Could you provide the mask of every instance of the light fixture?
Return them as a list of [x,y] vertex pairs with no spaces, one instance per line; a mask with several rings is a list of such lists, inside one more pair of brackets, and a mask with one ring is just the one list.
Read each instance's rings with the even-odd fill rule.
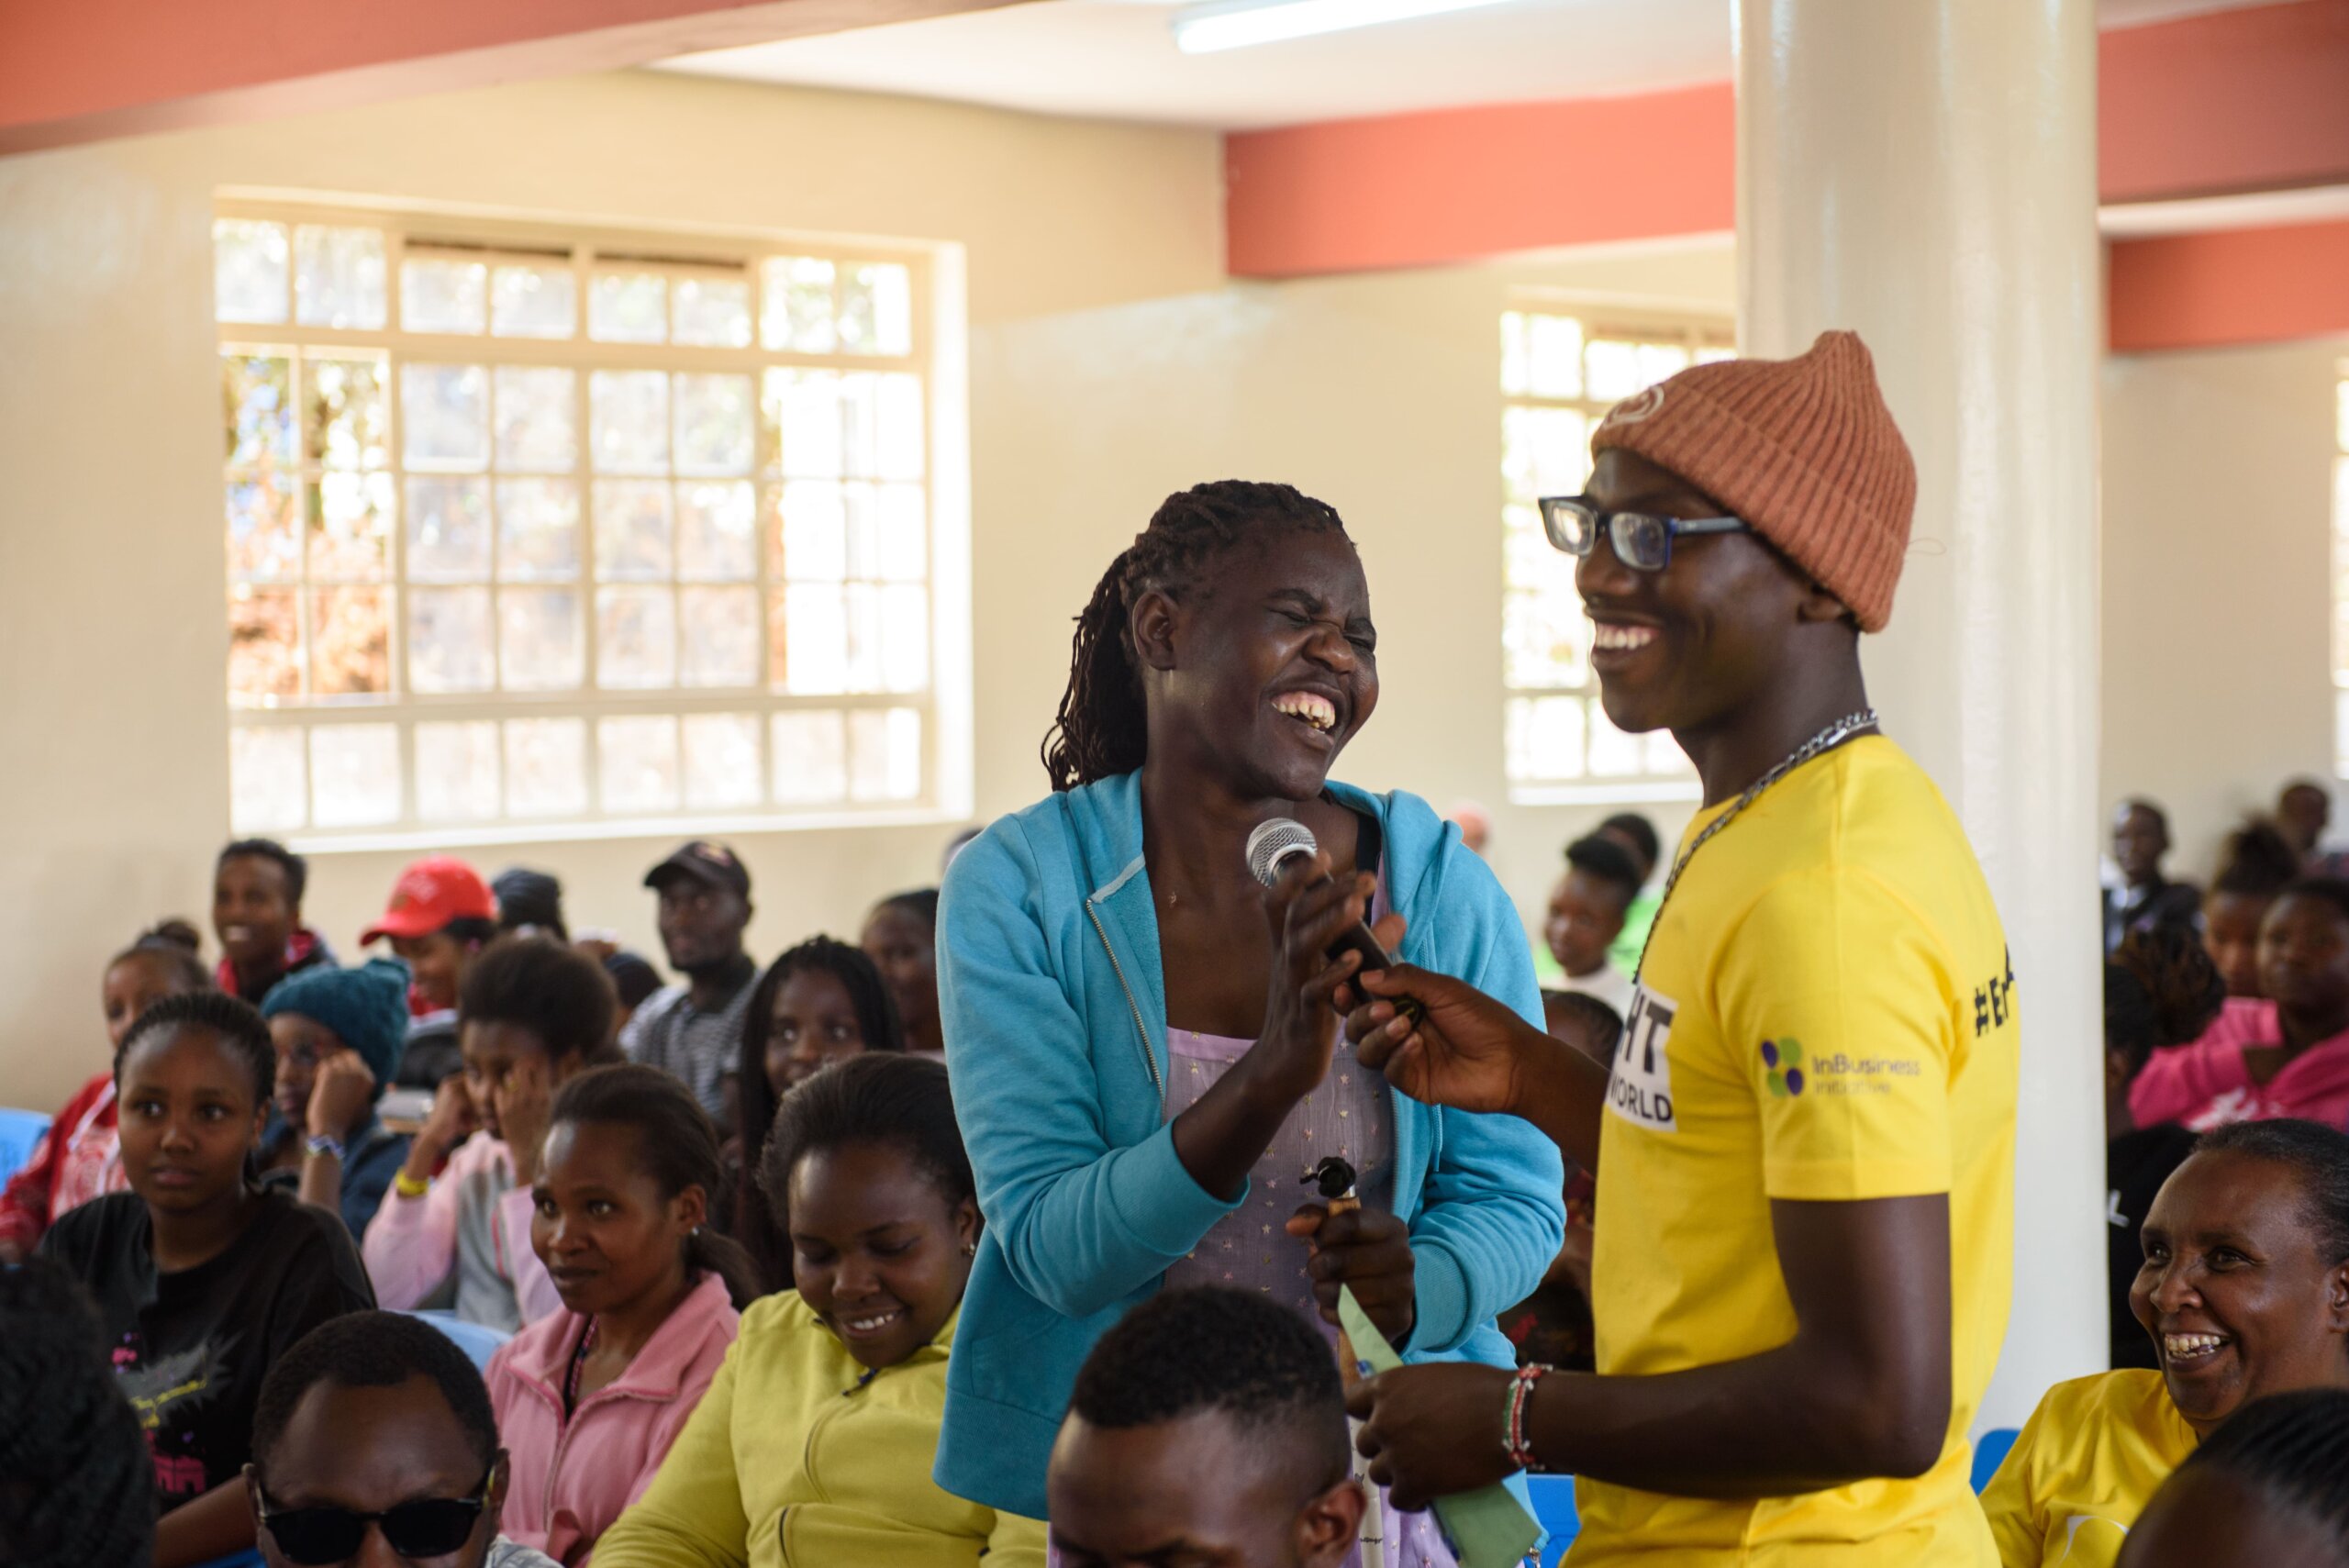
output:
[[1186,53],[1211,52],[1503,4],[1508,0],[1210,0],[1181,9],[1172,20],[1176,48]]

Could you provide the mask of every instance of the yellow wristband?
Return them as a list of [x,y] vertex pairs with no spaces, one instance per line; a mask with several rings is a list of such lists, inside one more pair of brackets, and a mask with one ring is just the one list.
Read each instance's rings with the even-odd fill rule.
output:
[[395,1175],[394,1185],[396,1195],[405,1198],[416,1198],[425,1196],[429,1192],[430,1184],[429,1179],[419,1180],[411,1178],[404,1169]]

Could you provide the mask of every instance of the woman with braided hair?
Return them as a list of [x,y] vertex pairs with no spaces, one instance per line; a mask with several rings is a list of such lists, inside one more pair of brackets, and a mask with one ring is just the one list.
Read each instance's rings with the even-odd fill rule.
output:
[[[1332,762],[1371,716],[1378,695],[1375,630],[1362,563],[1334,509],[1286,485],[1224,481],[1174,495],[1107,571],[1077,624],[1070,683],[1042,754],[1054,793],[996,823],[953,861],[944,886],[939,949],[941,1011],[954,1096],[988,1223],[979,1242],[950,1381],[937,1476],[949,1490],[1022,1516],[1044,1513],[1046,1462],[1078,1367],[1095,1340],[1135,1304],[1168,1284],[1232,1283],[1270,1294],[1332,1325],[1341,1284],[1408,1360],[1511,1361],[1493,1318],[1536,1284],[1562,1238],[1561,1170],[1556,1151],[1522,1123],[1400,1100],[1338,1043],[1332,998],[1358,962],[1326,956],[1335,938],[1375,910],[1408,916],[1415,961],[1471,981],[1539,1027],[1539,1001],[1521,925],[1492,874],[1424,801],[1331,782]],[[1300,821],[1319,843],[1267,893],[1250,874],[1244,847],[1256,826],[1277,817]],[[1361,1210],[1330,1215],[1300,1178],[1328,1154],[1344,1155],[1360,1172]],[[1388,1562],[1444,1561],[1431,1529],[1388,1524]]]

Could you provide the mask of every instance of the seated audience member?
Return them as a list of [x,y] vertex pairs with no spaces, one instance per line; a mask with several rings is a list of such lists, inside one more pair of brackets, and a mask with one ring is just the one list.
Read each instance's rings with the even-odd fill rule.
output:
[[41,1252],[71,1272],[95,1296],[118,1383],[146,1425],[160,1508],[157,1568],[176,1568],[251,1547],[253,1524],[236,1478],[248,1460],[255,1399],[270,1363],[319,1322],[374,1305],[364,1271],[340,1220],[281,1189],[253,1185],[248,1175],[270,1103],[275,1060],[268,1027],[250,1006],[214,992],[168,997],[144,1012],[127,1036],[117,1062],[121,1156],[132,1190],[101,1196],[61,1218],[43,1240]]
[[302,925],[301,904],[306,886],[306,861],[273,840],[253,839],[229,842],[217,858],[212,922],[224,951],[215,975],[219,990],[257,1006],[283,976],[316,965],[335,963],[336,956],[321,936]]
[[616,1028],[623,1034],[637,1009],[662,988],[658,973],[648,961],[632,951],[616,951],[600,961],[617,994]]
[[607,1051],[612,992],[600,966],[572,948],[545,938],[511,938],[495,945],[472,967],[459,1006],[464,1074],[441,1084],[427,1123],[415,1136],[392,1191],[366,1231],[363,1252],[378,1295],[386,1307],[410,1308],[434,1303],[449,1289],[458,1318],[511,1331],[560,1307],[559,1294],[529,1247],[531,1200],[555,1091]]
[[715,1128],[681,1083],[659,1070],[630,1064],[594,1069],[572,1080],[556,1097],[541,1169],[533,1190],[532,1247],[562,1299],[562,1308],[529,1326],[494,1355],[486,1377],[512,1467],[505,1528],[517,1540],[569,1564],[583,1562],[600,1536],[643,1491],[720,1366],[738,1328],[738,1309],[757,1296],[750,1261],[736,1244],[706,1227],[708,1199],[718,1188],[720,1163]]
[[498,934],[497,906],[489,887],[471,866],[452,857],[432,856],[413,862],[401,873],[385,910],[361,937],[362,947],[387,939],[395,956],[406,963],[413,976],[407,1003],[411,1013],[418,1018],[453,1016],[466,971],[485,944]]
[[2145,1261],[2132,1295],[2137,1318],[2156,1347],[2160,1370],[2124,1369],[2059,1384],[2046,1395],[1981,1498],[2004,1568],[2106,1568],[2163,1479],[2239,1408],[2256,1399],[2305,1388],[2349,1388],[2349,1136],[2311,1123],[2288,1120],[2232,1126],[2209,1134],[2163,1188],[2143,1229]]
[[829,1067],[786,1097],[761,1163],[772,1206],[787,1219],[798,1288],[753,1303],[722,1368],[643,1497],[601,1539],[597,1568],[1042,1568],[1044,1527],[949,1495],[930,1479],[945,1396],[946,1364],[981,1223],[971,1168],[956,1125],[944,1066],[900,1055],[870,1054]]
[[2313,871],[2323,851],[2323,838],[2330,822],[2332,803],[2330,789],[2322,784],[2305,778],[2292,781],[2280,791],[2273,819],[2277,828],[2299,859],[2303,868]]
[[17,1568],[125,1568],[153,1562],[155,1518],[154,1467],[138,1420],[108,1369],[108,1344],[90,1302],[63,1271],[44,1261],[0,1268],[0,1561]]
[[[1561,1249],[1531,1296],[1500,1315],[1500,1326],[1514,1348],[1519,1365],[1537,1364],[1579,1371],[1594,1371],[1596,1346],[1589,1298],[1595,1189],[1592,1174],[1569,1161],[1564,1169],[1565,1227]],[[1603,1066],[1609,1067],[1623,1027],[1620,1016],[1596,996],[1581,992],[1545,991],[1542,995],[1546,1032]]]
[[876,966],[863,951],[829,937],[816,936],[784,953],[761,977],[745,1017],[738,1073],[740,1133],[728,1143],[731,1203],[721,1205],[720,1226],[746,1247],[767,1289],[788,1288],[791,1283],[791,1248],[769,1207],[760,1174],[760,1162],[784,1095],[827,1064],[870,1051],[902,1052],[907,1048],[889,988]]
[[2284,890],[2300,875],[2299,857],[2272,825],[2252,821],[2229,837],[2222,851],[2219,870],[2204,906],[2204,940],[2232,998],[2256,999],[2261,996],[2258,979],[2258,938],[2266,915]]
[[1660,895],[1651,887],[1661,858],[1661,842],[1654,826],[1643,816],[1629,812],[1609,817],[1596,831],[1596,836],[1610,840],[1632,854],[1643,886],[1627,908],[1624,926],[1609,952],[1610,960],[1626,975],[1637,974],[1645,944],[1660,905]]
[[1477,801],[1462,799],[1453,803],[1443,813],[1444,819],[1458,828],[1462,844],[1479,857],[1485,856],[1490,842],[1492,824],[1489,811]]
[[743,948],[743,932],[752,915],[750,877],[739,857],[725,845],[696,840],[682,846],[648,873],[643,883],[658,894],[658,928],[670,967],[687,980],[660,991],[635,1010],[619,1043],[629,1059],[670,1072],[684,1081],[723,1130],[733,1129],[728,1078],[734,1072],[750,996],[759,971]]
[[2161,862],[2172,846],[2165,814],[2150,801],[2133,800],[2123,804],[2115,816],[2111,851],[2121,879],[2120,885],[2103,890],[2104,948],[2109,957],[2130,933],[2166,926],[2198,929],[2201,912],[2201,892],[2189,884],[2169,882],[2161,870]]
[[2349,883],[2306,878],[2279,897],[2262,926],[2259,965],[2265,1001],[2231,1005],[2212,1028],[2193,1044],[2155,1052],[2137,1076],[2130,1095],[2130,1109],[2139,1127],[2174,1119],[2197,1131],[2243,1120],[2299,1116],[2337,1128],[2349,1124]]
[[2119,1568],[2349,1568],[2349,1393],[2324,1388],[2263,1398],[2227,1422],[2175,1472],[2148,1507],[2119,1560]]
[[273,989],[262,1007],[276,1051],[275,1117],[281,1148],[264,1147],[263,1168],[296,1167],[302,1200],[341,1214],[352,1238],[362,1238],[407,1156],[408,1140],[385,1129],[374,1106],[393,1080],[406,1040],[409,974],[405,963],[378,958],[353,969],[317,967],[289,977]]
[[497,934],[543,935],[565,943],[571,940],[562,907],[562,889],[560,880],[550,873],[516,866],[499,873],[489,884],[495,900]]
[[[88,1080],[66,1104],[0,1194],[0,1267],[19,1262],[32,1252],[50,1226],[62,1214],[105,1193],[125,1190],[127,1184],[118,1152],[117,1098],[112,1064]],[[184,921],[166,920],[140,937],[108,963],[102,979],[102,1004],[111,1053],[117,1051],[139,1015],[162,997],[210,990],[213,982],[198,955],[198,934]]]
[[1545,942],[1561,973],[1558,988],[1592,995],[1620,1015],[1630,1009],[1631,980],[1609,962],[1609,950],[1620,933],[1631,901],[1639,894],[1642,879],[1633,856],[1612,840],[1594,835],[1569,845],[1564,853],[1568,868],[1550,895],[1544,929]]
[[1047,1481],[1052,1548],[1062,1568],[1155,1568],[1163,1563],[1228,1564],[1251,1568],[1335,1568],[1349,1559],[1365,1507],[1365,1494],[1349,1473],[1350,1444],[1340,1377],[1326,1340],[1304,1317],[1257,1293],[1220,1285],[1167,1290],[1139,1306],[1097,1341],[1077,1376],[1069,1413],[1053,1447]]
[[240,1499],[260,1522],[259,1543],[267,1568],[320,1568],[326,1564],[430,1563],[435,1568],[556,1568],[551,1559],[500,1535],[502,1512],[510,1496],[509,1467],[483,1378],[462,1351],[431,1324],[396,1312],[365,1312],[340,1318],[310,1333],[281,1358],[262,1389]]
[[2191,933],[2167,929],[2132,934],[2106,966],[2104,985],[2109,1270],[2111,1300],[2110,1366],[2156,1368],[2155,1349],[2135,1319],[2130,1296],[2143,1260],[2138,1233],[2162,1184],[2194,1149],[2197,1135],[2173,1122],[2138,1128],[2129,1111],[2130,1083],[2154,1051],[2196,1040],[2208,1029],[2224,1003],[2224,986],[2210,957]]
[[943,1045],[939,1009],[935,960],[938,888],[925,888],[892,895],[875,906],[865,922],[859,944],[887,983],[904,1033],[905,1050],[942,1058]]

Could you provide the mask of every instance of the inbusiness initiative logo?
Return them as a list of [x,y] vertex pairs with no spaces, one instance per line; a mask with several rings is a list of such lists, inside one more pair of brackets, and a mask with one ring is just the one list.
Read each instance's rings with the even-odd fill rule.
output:
[[1766,1080],[1768,1091],[1774,1097],[1800,1096],[1806,1085],[1806,1075],[1803,1069],[1804,1052],[1798,1041],[1792,1039],[1762,1041],[1760,1055],[1768,1071]]

